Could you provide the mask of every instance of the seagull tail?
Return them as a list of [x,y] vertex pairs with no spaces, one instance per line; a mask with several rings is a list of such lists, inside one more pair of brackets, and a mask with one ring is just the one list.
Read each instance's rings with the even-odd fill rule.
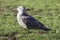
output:
[[52,31],[50,30],[52,29],[48,28],[41,23],[39,21],[40,25],[40,29],[41,29],[45,31]]
[[47,28],[42,30],[48,31],[51,31],[51,29]]
[[51,31],[51,29],[44,27],[43,26],[42,30],[47,31]]

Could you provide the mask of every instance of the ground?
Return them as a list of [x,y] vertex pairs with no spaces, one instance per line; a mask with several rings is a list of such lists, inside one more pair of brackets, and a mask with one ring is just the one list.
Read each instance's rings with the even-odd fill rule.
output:
[[[59,32],[60,28],[60,0],[0,0],[0,40],[11,40],[9,39],[14,40],[60,40],[60,30]],[[47,27],[52,29],[54,31],[46,32],[41,30],[40,29],[41,33],[39,33],[39,30],[29,30],[32,32],[28,34],[28,37],[27,35],[27,31],[23,29],[25,28],[20,27],[20,26],[17,22],[16,18],[16,14],[15,11],[12,10],[12,9],[17,7],[20,6],[22,6],[20,5],[27,7],[25,8],[30,9],[26,12],[28,13],[37,19]],[[32,25],[33,25],[33,24],[32,23]],[[42,34],[42,32],[43,32],[43,33]]]

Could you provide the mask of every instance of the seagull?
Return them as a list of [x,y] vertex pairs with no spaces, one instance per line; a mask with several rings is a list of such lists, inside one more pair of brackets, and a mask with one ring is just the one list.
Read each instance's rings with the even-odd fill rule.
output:
[[17,16],[17,20],[20,26],[21,26],[25,29],[29,29],[27,30],[32,29],[40,29],[45,31],[49,31],[52,30],[46,27],[40,22],[32,16],[30,15],[26,12],[26,8],[22,6],[20,6],[16,8],[17,9],[14,9],[18,11]]

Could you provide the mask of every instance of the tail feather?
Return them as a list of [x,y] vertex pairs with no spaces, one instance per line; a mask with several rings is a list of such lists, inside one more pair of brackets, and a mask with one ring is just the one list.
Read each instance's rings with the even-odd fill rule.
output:
[[50,29],[46,27],[45,28],[45,24],[44,26],[41,22],[39,22],[40,26],[40,30],[41,29],[45,31],[51,31],[51,29]]
[[44,27],[40,29],[43,29],[41,30],[47,31],[51,31],[51,29]]
[[50,30],[52,29],[46,28],[42,30],[48,31],[52,31]]

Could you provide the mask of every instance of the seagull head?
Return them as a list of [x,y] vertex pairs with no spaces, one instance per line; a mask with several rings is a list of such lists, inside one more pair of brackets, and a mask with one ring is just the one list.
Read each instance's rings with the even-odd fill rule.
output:
[[23,12],[24,11],[25,12],[26,11],[25,7],[21,6],[18,7],[12,10],[17,10],[19,12]]
[[18,6],[16,10],[19,12],[20,11],[25,11],[26,10],[25,7],[21,6],[19,6],[19,8]]

